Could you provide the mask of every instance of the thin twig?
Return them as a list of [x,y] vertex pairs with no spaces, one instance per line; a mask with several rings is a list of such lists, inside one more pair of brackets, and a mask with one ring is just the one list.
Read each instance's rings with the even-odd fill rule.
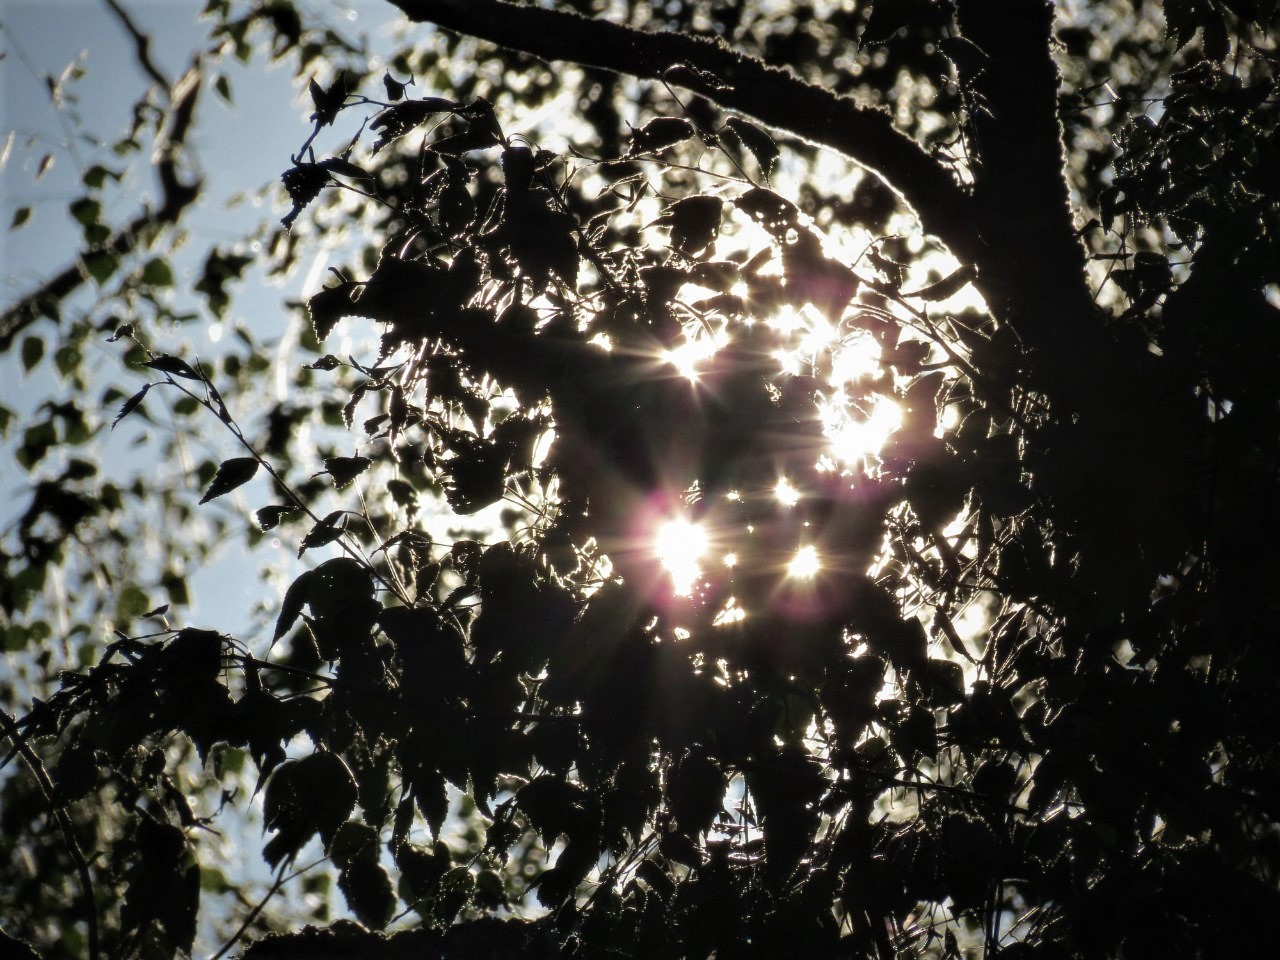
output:
[[115,0],[105,0],[106,5],[117,16],[125,30],[129,33],[135,43],[135,55],[139,65],[155,83],[166,89],[171,88],[171,82],[158,68],[150,56],[150,37],[138,28],[127,11]]

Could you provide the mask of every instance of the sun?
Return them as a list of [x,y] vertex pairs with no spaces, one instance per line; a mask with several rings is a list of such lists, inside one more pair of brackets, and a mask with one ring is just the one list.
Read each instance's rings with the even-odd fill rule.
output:
[[682,517],[677,517],[665,521],[658,526],[653,543],[653,552],[671,578],[673,591],[676,596],[690,596],[696,586],[701,575],[701,561],[707,552],[709,545],[707,533],[701,526]]

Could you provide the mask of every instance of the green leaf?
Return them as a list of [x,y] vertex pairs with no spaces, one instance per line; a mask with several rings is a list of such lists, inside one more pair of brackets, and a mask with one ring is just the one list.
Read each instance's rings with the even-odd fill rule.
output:
[[107,179],[120,181],[120,174],[100,164],[94,164],[84,173],[83,182],[87,188],[95,190],[102,188]]
[[216,77],[214,83],[214,89],[216,94],[228,105],[234,104],[231,85],[229,79],[226,74],[220,73]]
[[255,457],[237,457],[221,462],[212,481],[199,502],[201,504],[226,494],[248,482],[256,473],[261,465]]
[[104,250],[92,250],[83,255],[82,261],[90,276],[100,285],[106,283],[119,267],[119,260],[114,254]]
[[152,258],[144,265],[140,278],[143,284],[155,287],[171,287],[175,284],[172,270],[168,262],[160,258]]
[[101,212],[101,204],[97,201],[87,197],[78,199],[69,205],[68,209],[73,218],[83,226],[86,227],[98,222]]
[[28,206],[24,206],[16,209],[14,212],[9,229],[14,230],[20,228],[30,220],[32,213],[32,208]]
[[23,338],[21,350],[21,355],[24,371],[29,372],[37,365],[44,356],[45,346],[43,339],[33,335]]

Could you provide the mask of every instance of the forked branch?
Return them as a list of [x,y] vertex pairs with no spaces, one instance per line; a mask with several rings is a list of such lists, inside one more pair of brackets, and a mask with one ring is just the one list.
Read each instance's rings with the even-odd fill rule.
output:
[[964,262],[975,262],[983,253],[971,224],[969,197],[948,169],[909,137],[894,128],[888,112],[859,106],[853,101],[709,39],[671,32],[645,32],[600,19],[497,0],[389,0],[415,22],[428,23],[552,61],[564,61],[683,86],[722,106],[807,141],[837,151],[876,174],[917,213],[926,231],[938,237]]

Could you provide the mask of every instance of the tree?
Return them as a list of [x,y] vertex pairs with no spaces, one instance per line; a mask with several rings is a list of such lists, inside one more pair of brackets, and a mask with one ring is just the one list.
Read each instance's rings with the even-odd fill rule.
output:
[[[251,944],[244,956],[961,956],[1075,957],[1214,956],[1255,947],[1257,919],[1277,904],[1274,550],[1280,527],[1276,285],[1280,280],[1274,2],[1173,3],[1155,6],[977,0],[761,8],[713,3],[520,5],[496,0],[394,0],[411,21],[439,26],[434,52],[393,58],[381,82],[357,66],[309,83],[314,127],[282,178],[291,205],[276,239],[285,265],[328,233],[357,227],[365,246],[306,302],[315,357],[256,434],[232,413],[240,383],[126,324],[111,335],[152,378],[118,409],[125,425],[162,391],[228,430],[243,449],[205,472],[202,504],[268,479],[254,519],[316,560],[287,585],[268,636],[234,637],[196,626],[120,627],[91,667],[65,670],[3,733],[31,776],[5,780],[7,834],[83,888],[54,903],[20,863],[4,874],[14,933],[59,956],[76,945],[53,932],[81,920],[92,956],[191,952],[207,870],[198,836],[238,784],[261,798],[273,895],[295,876],[329,868],[356,923],[284,931]],[[241,18],[214,0],[214,34],[241,41],[256,22],[291,50],[311,50],[289,4],[267,3]],[[66,475],[37,488],[46,513],[76,530]],[[377,336],[368,356],[338,357],[323,345],[362,328]],[[821,148],[853,162],[856,173],[826,187]],[[440,67],[461,57],[478,67],[453,90]],[[543,127],[528,112],[559,115],[570,102],[579,124]],[[226,949],[260,916],[250,905]],[[577,66],[548,72],[528,56]]]

